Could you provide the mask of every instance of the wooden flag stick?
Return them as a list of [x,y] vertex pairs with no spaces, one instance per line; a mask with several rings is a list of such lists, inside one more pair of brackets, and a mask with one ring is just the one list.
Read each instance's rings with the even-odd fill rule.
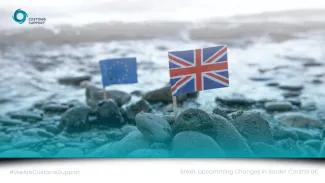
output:
[[103,94],[104,100],[107,100],[107,97],[106,88],[107,87],[103,86]]
[[172,96],[173,108],[174,113],[176,114],[177,112],[177,100],[176,96]]

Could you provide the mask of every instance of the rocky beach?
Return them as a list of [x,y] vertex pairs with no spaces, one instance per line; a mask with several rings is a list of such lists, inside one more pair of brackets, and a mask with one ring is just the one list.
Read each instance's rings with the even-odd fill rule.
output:
[[[200,24],[193,24],[188,22],[174,23],[155,23],[126,25],[126,23],[105,24],[80,27],[61,26],[60,31],[48,29],[38,29],[12,33],[4,31],[0,32],[0,157],[81,157],[180,158],[187,157],[204,158],[227,157],[279,157],[314,158],[325,157],[325,22],[311,20],[307,11],[304,21],[297,21],[296,14],[292,13],[292,21],[280,22],[275,18],[282,17],[281,13],[271,15],[276,19],[260,20],[260,16],[235,17],[229,20],[215,20]],[[172,50],[181,50],[212,46],[227,43],[229,50],[229,65],[230,87],[226,88],[182,95],[178,97],[178,110],[173,111],[169,80],[167,51]],[[123,57],[136,56],[138,60],[138,71],[139,83],[130,85],[115,85],[107,88],[106,93],[109,99],[104,99],[104,92],[101,87],[98,61],[104,58]],[[101,28],[110,28],[109,34]],[[133,27],[135,31],[130,31],[127,27]]]

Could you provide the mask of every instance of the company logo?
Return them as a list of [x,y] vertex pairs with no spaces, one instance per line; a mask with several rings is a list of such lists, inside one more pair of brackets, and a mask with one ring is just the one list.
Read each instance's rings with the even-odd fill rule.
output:
[[30,17],[29,16],[26,11],[19,9],[17,9],[14,13],[12,17],[14,21],[20,24],[26,23],[25,22],[27,19],[28,16],[29,18],[28,17],[28,24],[45,24],[46,20],[46,18],[44,17]]
[[28,16],[28,14],[24,11],[20,9],[17,9],[14,13],[12,17],[14,21],[20,24],[23,24],[26,20]]

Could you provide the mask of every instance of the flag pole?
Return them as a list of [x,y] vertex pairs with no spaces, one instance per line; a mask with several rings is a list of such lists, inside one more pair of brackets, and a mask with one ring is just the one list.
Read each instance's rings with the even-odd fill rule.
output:
[[103,86],[103,94],[104,100],[107,100],[107,97],[106,88],[107,87]]
[[173,108],[173,110],[176,116],[177,110],[177,100],[176,96],[172,96]]

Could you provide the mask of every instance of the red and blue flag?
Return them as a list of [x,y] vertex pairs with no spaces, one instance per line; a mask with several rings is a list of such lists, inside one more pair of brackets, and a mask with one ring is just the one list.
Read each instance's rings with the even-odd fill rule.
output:
[[174,96],[185,93],[190,93],[198,91],[206,90],[210,89],[228,87],[229,85],[228,65],[227,52],[227,46],[217,46],[213,47],[192,50],[182,51],[176,51],[168,52],[170,73],[170,82],[172,94]]

